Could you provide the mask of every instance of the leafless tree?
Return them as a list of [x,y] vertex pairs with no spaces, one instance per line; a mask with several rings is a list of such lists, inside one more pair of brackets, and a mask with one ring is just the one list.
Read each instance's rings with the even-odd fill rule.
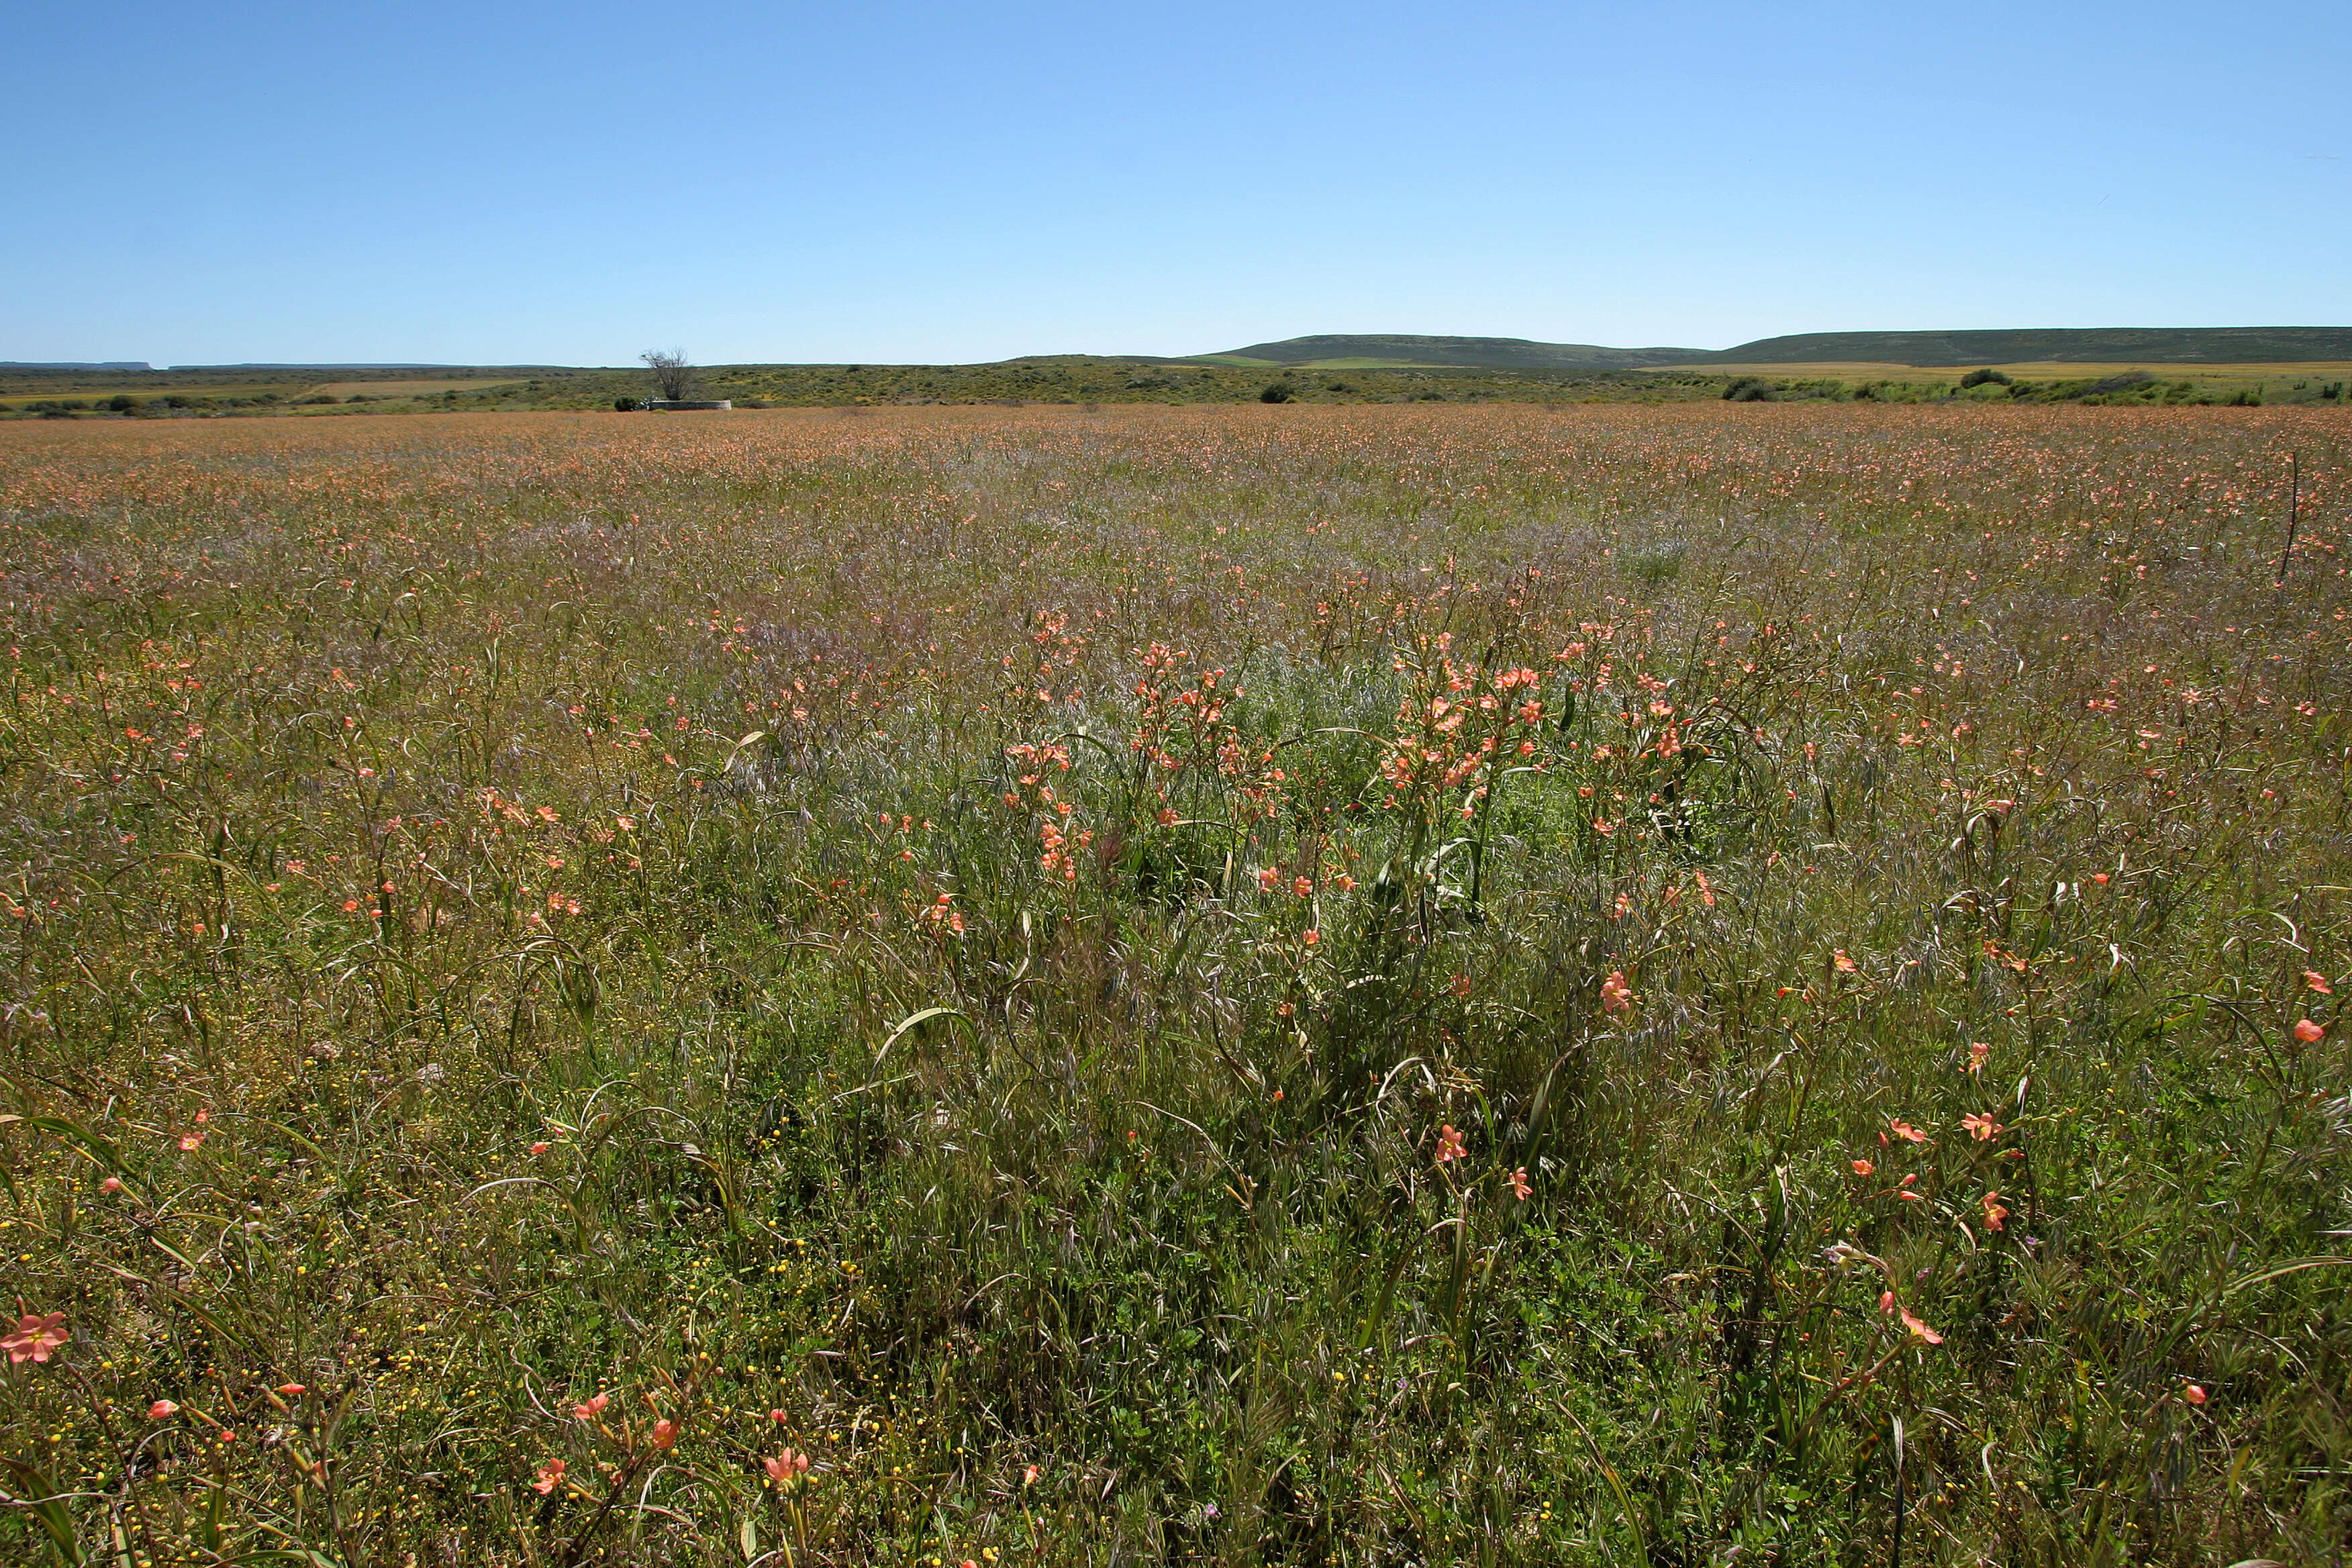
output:
[[638,356],[652,373],[659,397],[669,402],[689,399],[693,392],[695,378],[692,365],[682,349],[674,348],[669,350],[649,350]]

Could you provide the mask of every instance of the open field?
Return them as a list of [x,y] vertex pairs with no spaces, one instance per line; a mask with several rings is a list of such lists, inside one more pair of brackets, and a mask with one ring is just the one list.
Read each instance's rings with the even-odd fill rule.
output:
[[417,378],[377,381],[330,381],[316,384],[309,391],[347,397],[362,394],[384,396],[409,396],[432,395],[449,390],[488,391],[522,384],[530,378],[517,376],[505,378]]
[[[2269,382],[2286,385],[2306,382],[2341,381],[2352,375],[2352,362],[2316,362],[2298,363],[2204,364],[2045,362],[2025,362],[1989,366],[2015,377],[2040,381],[2096,378],[2141,370],[2164,382],[2188,380],[2200,384],[2236,386]],[[1854,383],[1884,379],[1925,384],[1952,384],[1976,367],[1919,367],[1886,363],[1824,362],[1799,363],[1706,364],[1707,374],[1806,378],[1822,377]],[[1654,374],[1688,375],[1694,366],[1659,367]]]
[[1010,1563],[2339,1563],[2352,1545],[2352,1102],[2339,996],[2352,982],[2351,416],[2339,409],[1731,404],[1647,406],[916,408],[0,425],[0,559],[10,691],[0,722],[0,1292],[22,1302],[0,1396],[1,1561],[149,1564]]

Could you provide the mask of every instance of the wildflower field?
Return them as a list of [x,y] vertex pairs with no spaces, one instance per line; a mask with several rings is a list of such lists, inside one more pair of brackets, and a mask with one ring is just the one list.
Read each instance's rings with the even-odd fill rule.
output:
[[2339,1563],[2352,1539],[2352,1116],[2337,995],[2349,984],[2352,416],[2337,410],[1706,404],[1652,406],[964,408],[0,426],[7,702],[0,713],[0,1560],[101,1564],[845,1563]]

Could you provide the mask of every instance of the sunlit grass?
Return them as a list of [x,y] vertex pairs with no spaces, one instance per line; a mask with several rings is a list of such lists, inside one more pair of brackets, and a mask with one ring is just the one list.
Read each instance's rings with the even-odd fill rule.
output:
[[0,429],[10,701],[0,727],[5,1279],[25,1315],[6,1377],[5,1555],[100,1563],[1060,1562],[1658,1563],[1917,1563],[2335,1562],[2347,1541],[2345,952],[2347,418],[2319,411],[1707,406],[1150,409],[16,425]]

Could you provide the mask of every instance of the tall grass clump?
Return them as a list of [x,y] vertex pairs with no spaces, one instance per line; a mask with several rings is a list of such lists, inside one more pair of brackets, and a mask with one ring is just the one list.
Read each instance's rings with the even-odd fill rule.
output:
[[2347,425],[2341,411],[1710,403],[1670,408],[915,409],[624,421],[592,414],[276,424],[15,424],[0,433],[8,695],[0,721],[1,1291],[14,1300],[0,1457],[0,1556],[86,1563],[2333,1563],[2352,1542],[2347,960]]

